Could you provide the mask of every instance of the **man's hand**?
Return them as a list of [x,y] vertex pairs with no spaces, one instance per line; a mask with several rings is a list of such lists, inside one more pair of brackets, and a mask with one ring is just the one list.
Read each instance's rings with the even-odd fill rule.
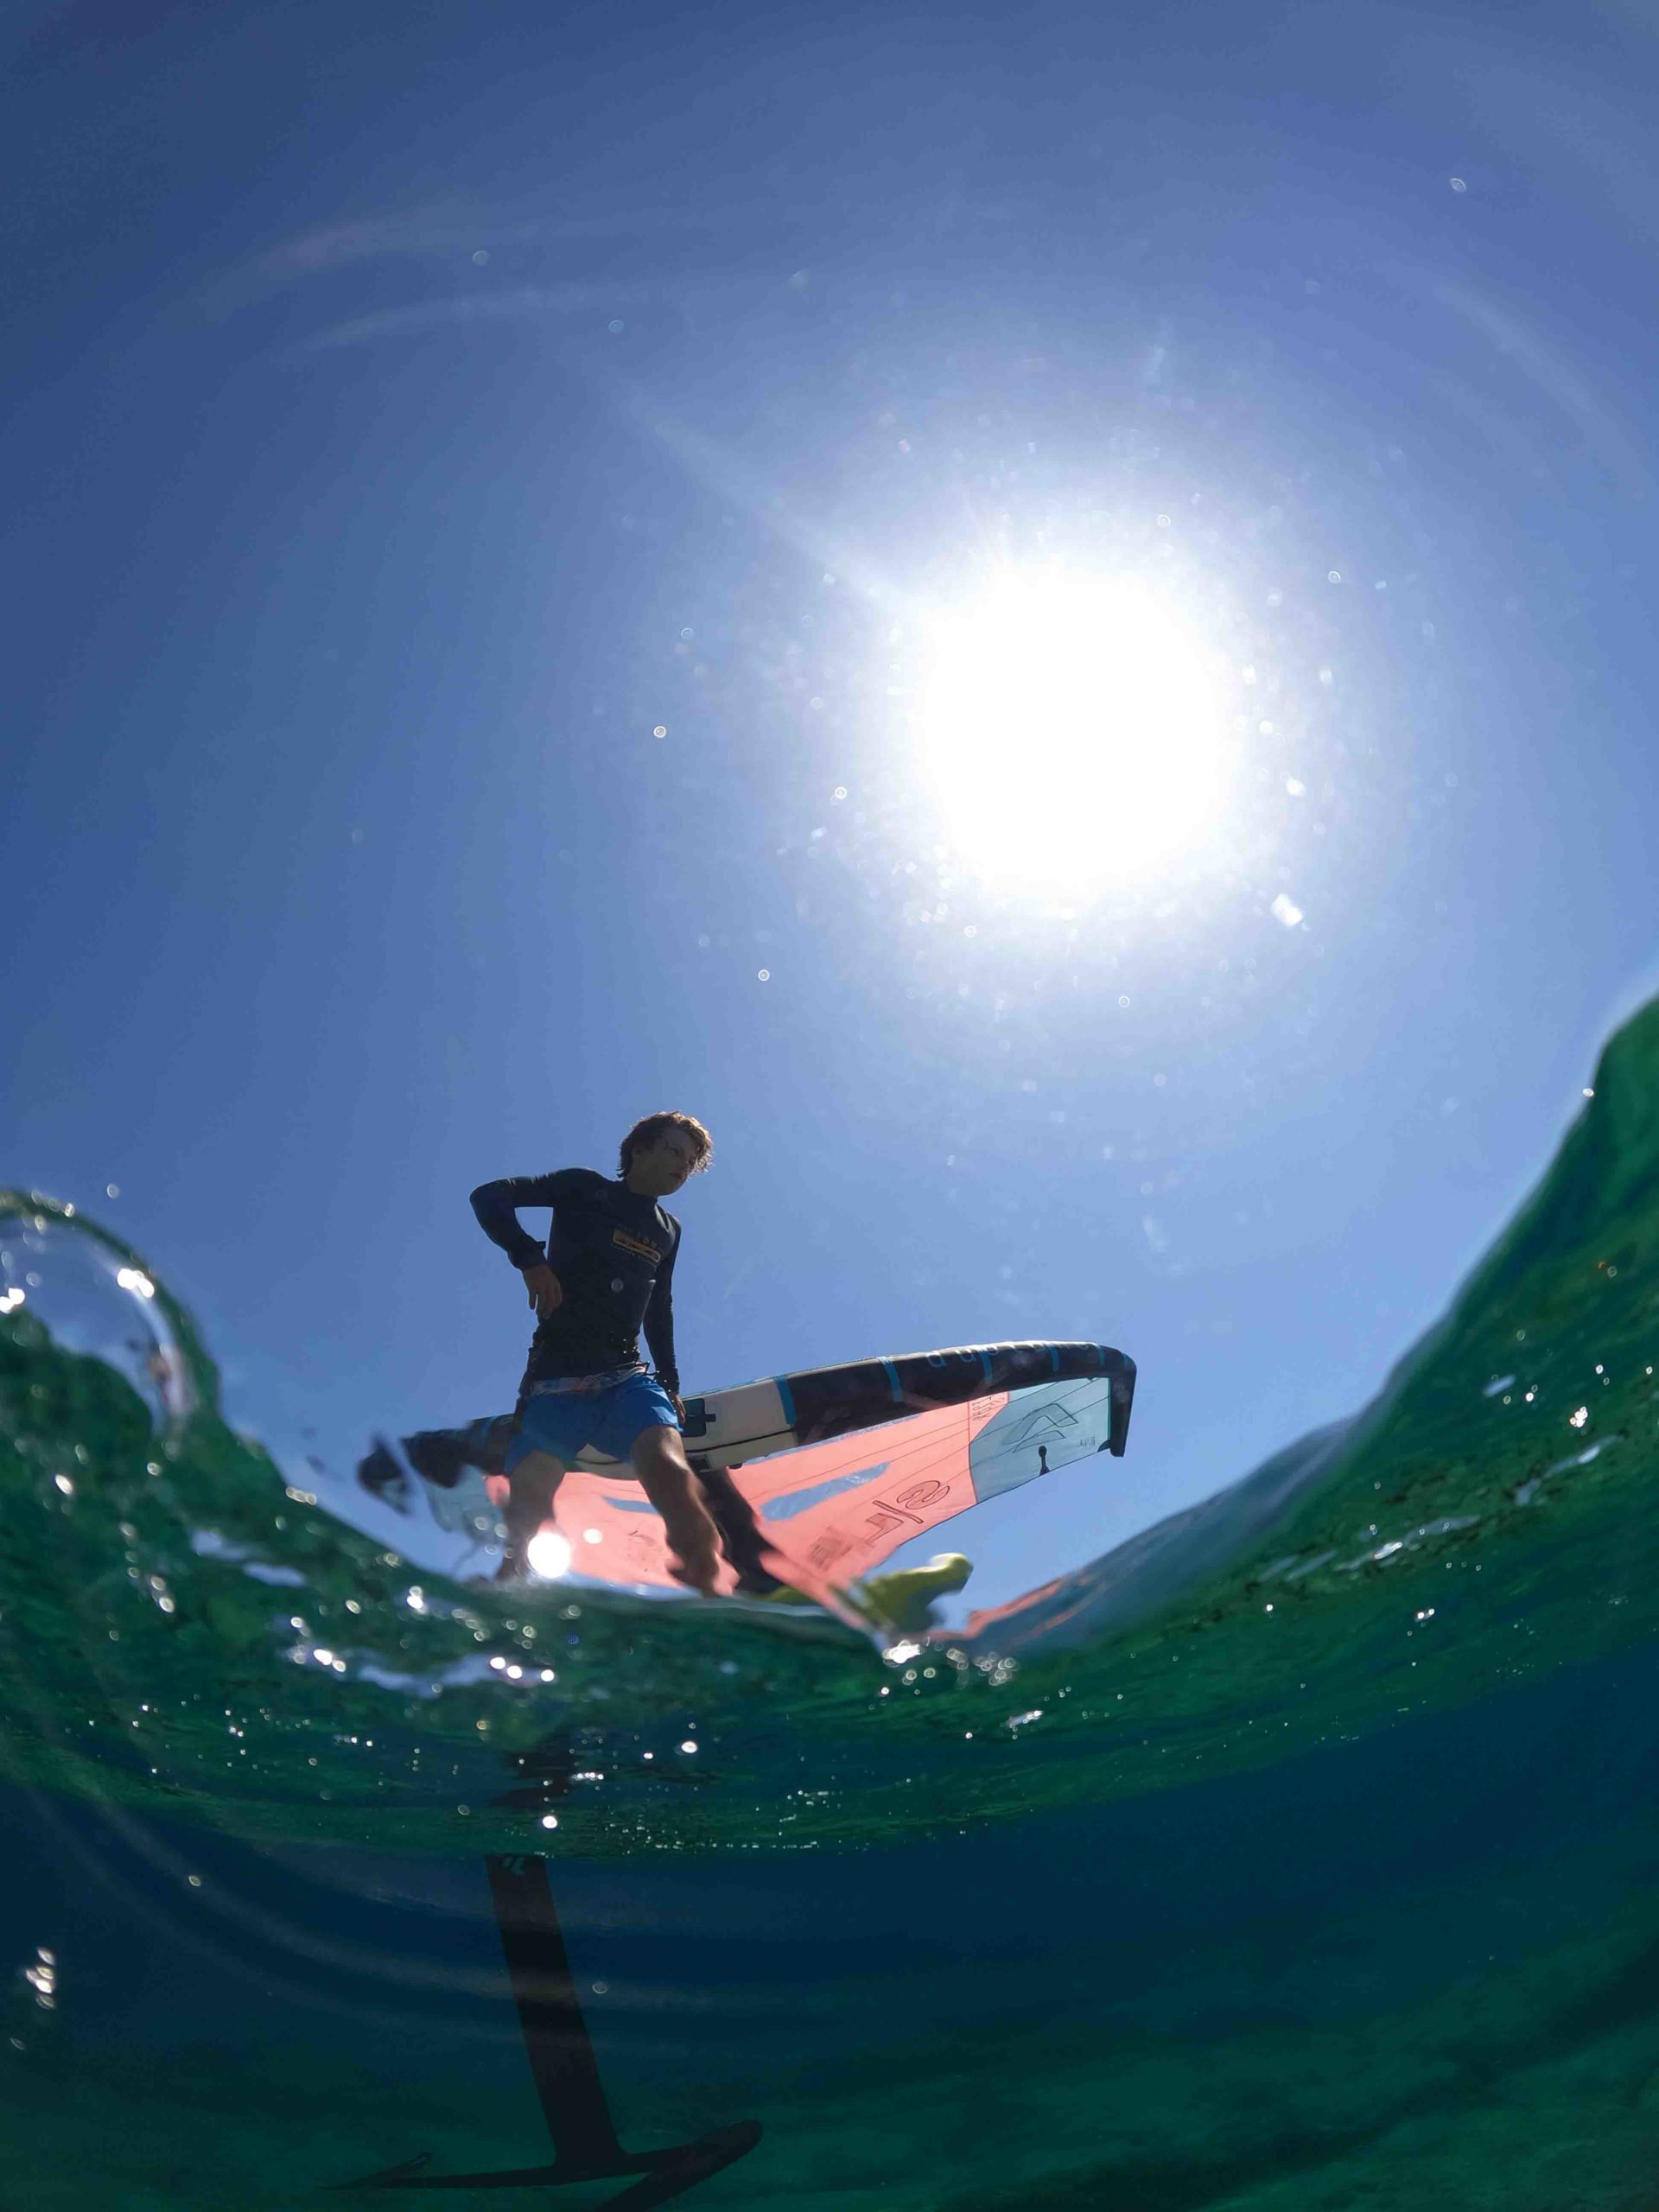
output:
[[538,1262],[521,1270],[527,1289],[529,1304],[542,1319],[549,1318],[563,1303],[563,1291],[557,1277],[545,1262]]

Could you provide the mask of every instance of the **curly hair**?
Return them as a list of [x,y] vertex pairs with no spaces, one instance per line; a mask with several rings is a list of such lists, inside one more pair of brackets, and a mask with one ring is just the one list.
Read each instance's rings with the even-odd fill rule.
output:
[[713,1141],[707,1128],[692,1116],[677,1110],[663,1110],[646,1116],[636,1122],[623,1138],[620,1150],[620,1174],[625,1178],[630,1171],[636,1149],[650,1147],[671,1128],[690,1136],[697,1150],[691,1173],[705,1172],[713,1159]]

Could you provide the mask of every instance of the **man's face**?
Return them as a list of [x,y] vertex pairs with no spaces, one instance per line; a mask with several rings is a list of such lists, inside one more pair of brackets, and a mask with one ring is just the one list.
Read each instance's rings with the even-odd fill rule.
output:
[[671,1127],[651,1145],[634,1151],[629,1182],[646,1195],[661,1198],[678,1190],[694,1171],[698,1155],[695,1141],[685,1132]]

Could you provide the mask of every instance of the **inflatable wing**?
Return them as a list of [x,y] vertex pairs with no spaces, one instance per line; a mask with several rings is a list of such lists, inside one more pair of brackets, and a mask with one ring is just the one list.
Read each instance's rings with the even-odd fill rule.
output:
[[[901,1545],[938,1529],[972,1506],[1091,1453],[1124,1452],[1136,1377],[1134,1361],[1109,1346],[1084,1343],[1020,1343],[945,1350],[792,1373],[687,1399],[684,1440],[743,1589],[769,1590],[798,1563],[806,1581],[848,1586],[864,1580]],[[672,1586],[661,1524],[624,1464],[585,1452],[562,1484],[556,1503],[557,1534],[568,1553],[567,1573],[623,1586]],[[480,1479],[500,1476],[513,1419],[498,1415],[459,1429],[422,1433],[402,1440],[402,1459],[430,1486],[476,1494]],[[381,1446],[358,1469],[363,1487],[385,1492],[401,1474],[397,1456]]]

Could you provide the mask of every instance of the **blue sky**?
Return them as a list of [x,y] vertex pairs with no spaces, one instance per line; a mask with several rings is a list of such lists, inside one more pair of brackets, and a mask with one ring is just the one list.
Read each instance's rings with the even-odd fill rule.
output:
[[[10,733],[3,856],[11,988],[0,1169],[110,1219],[193,1305],[250,1427],[327,1444],[506,1403],[526,1336],[518,1279],[475,1230],[466,1192],[486,1176],[609,1160],[622,1127],[667,1103],[710,1123],[718,1163],[682,1201],[681,1364],[694,1386],[850,1356],[1011,1336],[1103,1337],[1135,1354],[1144,1377],[1132,1457],[1023,1492],[972,1595],[993,1600],[1203,1493],[1367,1395],[1535,1178],[1577,1102],[1599,1039],[1654,976],[1651,302],[1659,224],[1655,38],[1635,7],[937,9],[385,7],[22,8],[7,23],[3,518]],[[1242,779],[1224,834],[1148,874],[1110,865],[1086,897],[984,880],[942,848],[905,710],[928,607],[1054,562],[1147,579],[1239,683]],[[1011,807],[1066,807],[1067,781],[1014,728],[994,769]]]

